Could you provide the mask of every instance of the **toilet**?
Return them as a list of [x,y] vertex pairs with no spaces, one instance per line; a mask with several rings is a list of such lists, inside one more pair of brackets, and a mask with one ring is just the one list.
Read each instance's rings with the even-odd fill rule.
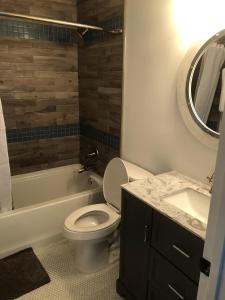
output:
[[108,264],[109,254],[109,245],[113,243],[119,237],[119,231],[121,203],[121,185],[135,180],[147,178],[153,176],[151,173],[137,166],[119,158],[114,158],[107,165],[103,179],[103,192],[106,203],[96,204],[85,206],[72,212],[66,219],[64,225],[64,236],[73,242],[76,250],[75,260],[76,266],[79,271],[85,273],[90,273],[98,271]]

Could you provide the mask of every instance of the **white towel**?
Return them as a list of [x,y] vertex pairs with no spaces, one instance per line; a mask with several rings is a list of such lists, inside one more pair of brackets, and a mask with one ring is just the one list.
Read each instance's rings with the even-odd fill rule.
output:
[[2,108],[1,99],[0,100],[0,212],[4,212],[12,209],[12,205],[11,186],[11,178],[9,162],[8,151],[6,135],[6,131]]
[[225,68],[223,68],[222,73],[222,78],[221,89],[220,100],[219,107],[219,111],[222,112],[224,111],[225,101]]

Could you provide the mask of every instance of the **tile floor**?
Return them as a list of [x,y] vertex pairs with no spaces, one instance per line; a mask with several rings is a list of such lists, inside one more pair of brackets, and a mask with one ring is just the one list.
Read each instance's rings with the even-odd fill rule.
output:
[[38,248],[34,248],[34,250],[39,259],[51,278],[51,282],[19,298],[21,300],[121,300],[122,298],[117,295],[115,287],[116,280],[118,277],[118,260],[108,265],[108,267],[94,274],[82,274],[76,271],[74,264],[74,255],[75,255],[73,246],[66,240],[62,239],[47,246],[43,246]]

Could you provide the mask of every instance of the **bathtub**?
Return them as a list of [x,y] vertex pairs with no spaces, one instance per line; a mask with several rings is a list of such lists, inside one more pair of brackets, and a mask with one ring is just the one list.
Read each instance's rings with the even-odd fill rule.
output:
[[93,172],[85,172],[79,175],[78,170],[82,166],[78,164],[64,167],[60,167],[21,175],[12,176],[12,191],[14,210],[0,214],[0,258],[8,255],[44,240],[48,240],[61,234],[65,218],[73,211],[85,205],[103,202],[104,200],[102,192],[102,178]]

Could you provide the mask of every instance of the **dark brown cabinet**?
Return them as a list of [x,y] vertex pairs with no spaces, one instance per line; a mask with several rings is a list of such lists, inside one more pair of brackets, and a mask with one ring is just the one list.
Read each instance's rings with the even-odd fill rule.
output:
[[146,299],[147,285],[146,279],[148,275],[148,269],[147,265],[148,261],[148,244],[150,240],[150,234],[149,236],[152,220],[152,210],[150,206],[146,206],[143,202],[137,199],[123,190],[121,214],[121,243],[120,254],[121,258],[120,265],[120,277],[117,283],[117,289],[120,294],[125,296],[129,299],[141,300]]
[[119,277],[117,281],[117,292],[123,297],[128,300],[183,300],[193,300],[197,299],[197,294],[200,271],[200,259],[203,253],[204,242],[199,238],[167,217],[154,210],[148,205],[134,196],[123,190],[122,195],[121,226],[120,270]]
[[169,300],[186,299],[196,299],[197,295],[197,285],[188,278],[180,271],[169,262],[155,250],[151,247],[150,254],[150,260],[149,267],[150,265],[149,274],[149,281],[150,289],[155,290],[153,289],[164,291],[164,294],[168,296],[165,298]]
[[198,283],[200,274],[200,260],[202,256],[203,252],[204,242],[199,238],[167,217],[155,211],[153,215],[152,238],[152,246],[175,265],[178,268],[182,271],[195,282]]

